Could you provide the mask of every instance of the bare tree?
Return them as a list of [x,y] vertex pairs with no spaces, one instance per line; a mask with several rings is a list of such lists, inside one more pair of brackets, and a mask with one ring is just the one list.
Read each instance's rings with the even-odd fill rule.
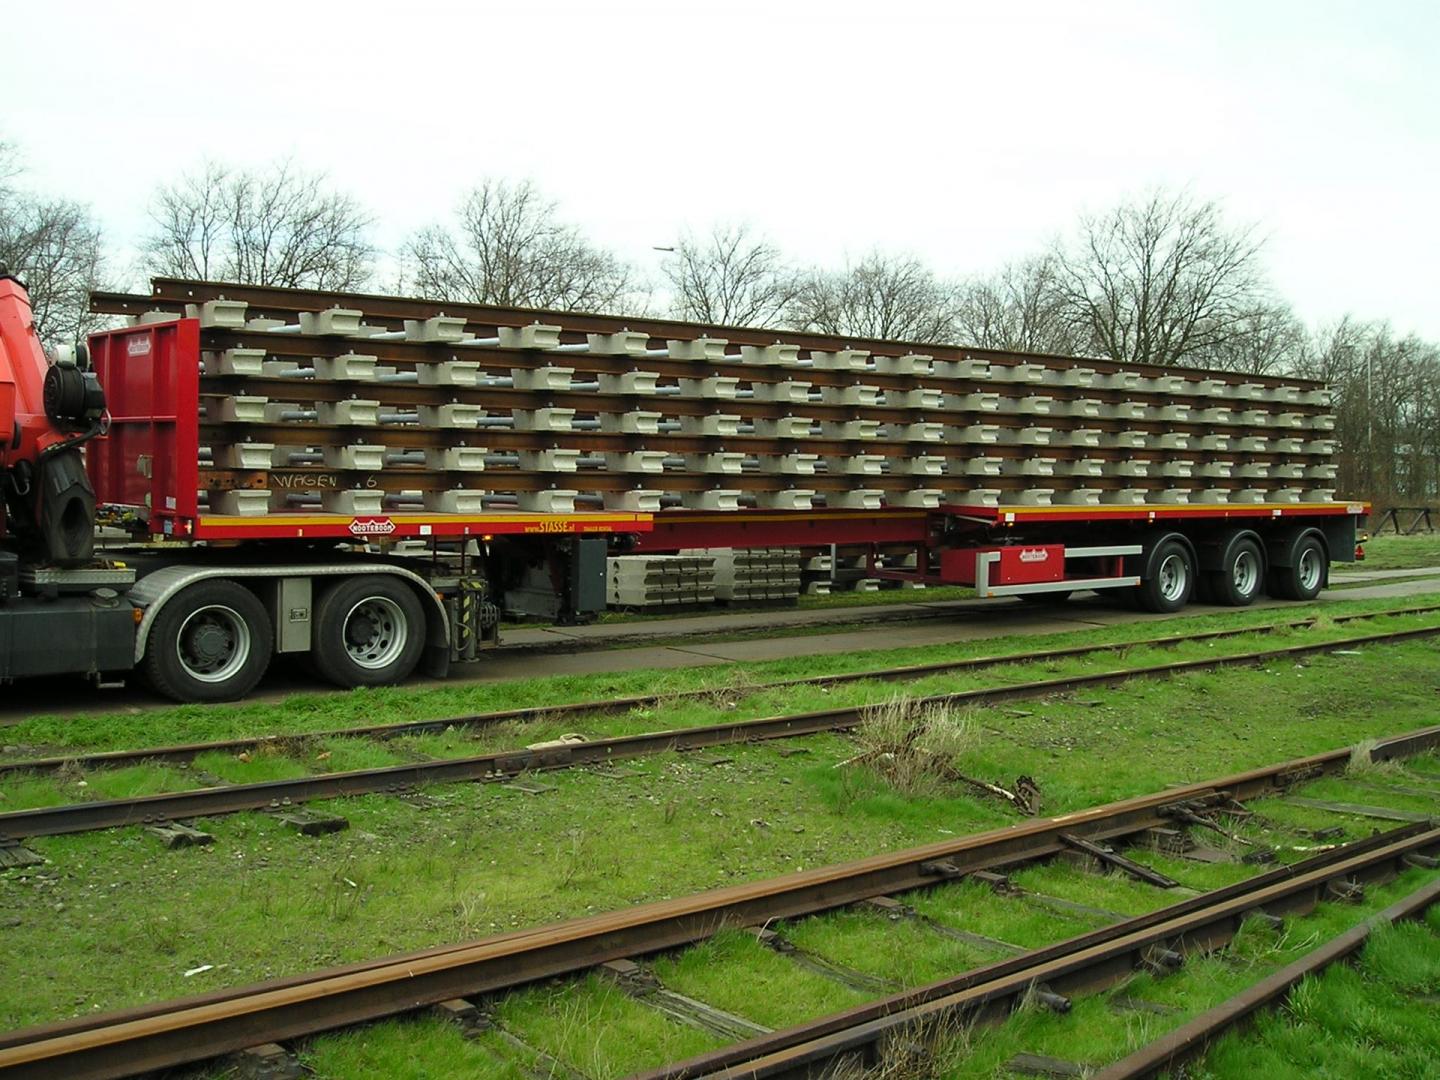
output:
[[438,299],[567,310],[614,311],[634,304],[634,276],[631,268],[612,253],[589,243],[575,227],[558,219],[555,203],[545,198],[530,181],[513,184],[486,179],[460,203],[455,227],[431,226],[410,237],[402,249],[408,280],[418,293]]
[[0,262],[27,283],[37,332],[49,345],[78,340],[104,323],[104,317],[89,314],[88,293],[99,286],[103,271],[102,234],[86,206],[62,198],[43,198],[20,188],[17,183],[23,172],[17,153],[8,144],[0,144]]
[[778,249],[763,239],[753,236],[748,226],[716,226],[703,239],[683,234],[662,269],[672,291],[671,312],[678,318],[729,326],[777,326],[798,285],[795,273],[786,265]]
[[1433,504],[1440,496],[1440,346],[1413,336],[1396,337],[1388,324],[1360,322],[1347,316],[1315,332],[1299,366],[1299,374],[1324,380],[1331,388],[1336,424],[1334,435],[1339,444],[1337,486],[1347,494],[1369,498],[1379,504]]
[[1281,375],[1295,371],[1302,362],[1309,343],[1306,328],[1285,303],[1257,303],[1252,310],[1233,321],[1232,331],[1206,350],[1200,360],[1207,367],[1253,375]]
[[11,143],[0,141],[0,192],[11,193],[13,183],[21,174],[23,170],[17,149]]
[[375,250],[367,235],[373,220],[354,198],[330,188],[323,174],[303,172],[284,160],[263,172],[233,169],[216,163],[206,163],[200,170],[156,191],[151,208],[152,229],[141,244],[146,266],[154,273],[179,277],[289,287],[343,290],[362,288],[370,277]]
[[973,279],[959,287],[956,306],[956,327],[959,340],[967,344],[998,350],[1059,354],[1070,354],[1079,351],[1057,282],[1057,265],[1052,255],[1042,255],[1006,265],[989,277]]
[[797,328],[853,337],[940,343],[955,340],[955,292],[915,258],[873,252],[841,272],[812,271],[802,276],[786,313],[786,320]]
[[1078,341],[1092,351],[1115,360],[1161,364],[1200,364],[1243,331],[1247,321],[1267,299],[1258,267],[1260,244],[1249,229],[1228,228],[1215,202],[1197,203],[1186,195],[1157,192],[1139,202],[1122,205],[1104,216],[1083,218],[1074,240],[1056,247],[1057,284]]

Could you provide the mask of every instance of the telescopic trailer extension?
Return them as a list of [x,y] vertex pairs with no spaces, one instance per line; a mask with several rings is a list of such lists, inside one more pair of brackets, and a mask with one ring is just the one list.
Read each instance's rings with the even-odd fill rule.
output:
[[276,654],[306,654],[319,674],[342,687],[396,683],[418,667],[435,676],[497,644],[502,609],[580,620],[604,608],[607,557],[702,548],[841,547],[867,553],[873,578],[972,586],[981,597],[1056,598],[1076,590],[1114,590],[1151,611],[1177,611],[1194,596],[1240,606],[1265,593],[1303,601],[1323,588],[1330,562],[1355,559],[1356,523],[1369,507],[1334,499],[1328,396],[1318,384],[1083,360],[648,320],[157,279],[153,296],[94,295],[94,310],[128,317],[128,327],[94,335],[74,356],[45,356],[22,283],[0,271],[0,451],[6,510],[0,537],[0,679],[72,673],[110,681],[137,667],[156,689],[179,700],[233,700],[253,689]]

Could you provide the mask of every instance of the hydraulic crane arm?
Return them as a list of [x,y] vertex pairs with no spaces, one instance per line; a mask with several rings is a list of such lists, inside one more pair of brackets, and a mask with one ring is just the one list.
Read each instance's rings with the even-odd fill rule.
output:
[[50,364],[36,332],[29,297],[24,285],[0,266],[0,472],[7,523],[29,557],[63,566],[87,562],[93,554],[94,496],[78,448],[82,443],[100,432],[105,401],[95,376],[74,364]]

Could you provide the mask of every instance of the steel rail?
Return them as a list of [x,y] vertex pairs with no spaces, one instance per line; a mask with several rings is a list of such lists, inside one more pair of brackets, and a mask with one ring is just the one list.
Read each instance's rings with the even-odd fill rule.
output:
[[[316,358],[340,356],[362,344],[366,353],[387,364],[413,369],[445,356],[458,359],[457,346],[405,341],[378,341],[369,337],[293,337],[241,330],[204,330],[202,346],[207,352],[232,348],[259,348],[272,358],[290,358],[308,362]],[[1242,435],[1254,430],[1239,422],[1164,421],[1150,417],[1085,417],[1087,424],[1105,432],[1133,429],[1155,432],[1170,430]],[[490,373],[508,377],[514,370],[531,370],[552,363],[558,354],[547,351],[464,346],[464,358]],[[204,375],[202,394],[226,392],[242,386],[282,386],[287,401],[315,394],[315,388],[291,377]],[[706,361],[706,373],[757,384],[771,384],[786,380],[787,366],[752,366],[737,356]],[[963,377],[939,374],[907,375],[868,371],[863,374],[867,383],[886,390],[974,386]],[[582,377],[627,372],[638,362],[634,356],[583,352],[563,354],[564,364]],[[413,384],[383,384],[367,383],[367,393],[388,404],[419,404],[433,399],[437,389]],[[1045,385],[1046,395],[1061,401],[1087,399],[1112,404],[1124,402],[1129,391],[1117,387]],[[888,405],[851,405],[852,415],[840,417],[833,402],[805,402],[807,414],[813,417],[901,419],[899,407]],[[524,390],[484,386],[452,388],[462,402],[504,409],[517,401]],[[547,392],[547,401],[583,408],[633,395],[574,389]],[[668,378],[693,375],[695,361],[655,355],[642,359],[645,366]],[[805,379],[820,388],[843,388],[853,383],[856,372],[804,367]],[[600,441],[629,445],[674,444],[675,434],[645,435],[614,433],[619,438]],[[733,399],[753,416],[780,417],[773,402],[753,398]],[[1018,419],[1020,414],[991,412],[952,404],[944,414]],[[666,396],[666,409],[685,414],[704,398]],[[1180,392],[1166,395],[1166,400],[1187,402],[1199,408],[1213,403],[1211,396]],[[771,438],[738,437],[748,448],[771,443]],[[1296,404],[1292,406],[1306,416],[1325,411],[1321,406]],[[1272,460],[1287,455],[1269,449],[1253,453],[1260,460]],[[845,446],[849,440],[825,439],[824,445]],[[1050,446],[1064,457],[1071,448]],[[524,443],[536,446],[542,439],[538,435]]]
[[[316,800],[409,789],[422,784],[505,780],[524,772],[597,765],[657,754],[847,730],[859,725],[876,706],[868,704],[572,743],[247,784],[221,786],[111,800],[73,803],[0,813],[0,837],[12,839],[79,833],[117,827],[269,809]],[[1085,687],[1109,686],[1144,677],[1170,676],[1305,657],[1362,645],[1397,642],[1440,634],[1438,625],[1261,651],[968,690],[911,699],[916,708],[975,706],[1069,692]]]
[[[478,326],[521,326],[537,321],[557,323],[570,331],[604,333],[624,331],[644,332],[655,338],[709,336],[721,331],[731,344],[767,345],[783,340],[803,348],[832,349],[862,349],[882,354],[919,351],[941,359],[962,359],[967,357],[1076,359],[1055,354],[1029,353],[964,346],[846,337],[809,332],[779,331],[658,318],[643,318],[395,297],[383,295],[210,282],[154,276],[150,295],[92,291],[89,308],[96,313],[138,315],[153,309],[168,309],[183,315],[185,305],[221,298],[245,302],[253,311],[289,315],[341,307],[359,307],[370,321],[387,320],[397,325],[404,319],[421,319],[440,314],[461,317]],[[1159,365],[1086,358],[1083,364],[1101,372],[1133,370],[1173,373],[1180,369]],[[1245,380],[1272,387],[1290,385],[1305,388],[1324,388],[1324,381],[1264,375],[1246,376]]]
[[[908,855],[951,862],[949,867],[921,866],[920,884],[933,884],[936,877],[945,878],[961,867],[952,861],[957,852],[997,845],[995,850],[967,864],[961,872],[1007,866],[1067,851],[1066,835],[1079,835],[1106,840],[1172,821],[1165,809],[1183,803],[1255,797],[1325,773],[1341,772],[1348,767],[1357,748],[1346,747],[1214,780],[1101,806],[1069,816],[1027,822],[897,854],[902,865]],[[1388,737],[1365,748],[1372,762],[1404,759],[1440,746],[1440,724]],[[1004,846],[1015,838],[1029,836],[1029,830],[1038,826],[1044,833],[1046,823],[1057,826],[1053,837],[1046,833],[1046,847],[1035,852],[1023,848],[1018,856]],[[407,960],[468,947],[463,945],[438,948],[399,959]],[[1134,810],[1146,815],[1140,824],[1125,817]],[[339,972],[371,967],[374,963],[335,969]],[[1066,832],[1065,823],[1076,822],[1076,827]],[[0,1047],[8,1043],[0,1036]]]
[[[292,742],[338,738],[390,738],[442,732],[451,727],[487,726],[501,723],[605,715],[714,696],[717,688],[528,707],[420,721],[409,721],[306,732],[297,732],[136,749],[0,761],[0,780],[17,773],[45,773],[68,769],[110,768],[156,761],[187,762],[204,753],[249,751]],[[724,687],[724,693],[743,695],[807,686],[831,686],[863,681],[898,681],[998,666],[1035,663],[1144,648],[1155,648],[1312,627],[1320,615],[1277,623],[1093,645],[1070,646],[1015,654],[998,654],[954,660]],[[1429,614],[1440,610],[1439,604],[1371,612],[1353,613],[1331,617],[1336,624],[1379,618]]]
[[[947,849],[963,860],[963,848],[995,848],[996,835],[982,836],[608,914],[427,953],[96,1017],[86,1017],[0,1036],[0,1076],[103,1080],[198,1061],[266,1042],[291,1039],[412,1010],[457,997],[506,989],[542,978],[584,970],[606,961],[691,944],[727,927],[804,914],[954,877],[950,872],[938,875],[925,855]],[[1329,880],[1388,878],[1406,855],[1440,846],[1440,829],[1411,827],[1326,854],[1306,868],[1280,868],[1242,885],[1220,890],[1206,905],[1204,896],[1122,924],[1126,932],[1082,936],[1083,948],[1051,947],[978,970],[994,976],[958,996],[1002,988],[1011,1001],[1039,980],[1062,990],[1128,959],[1131,965],[1146,948],[1192,942],[1209,943],[1232,932],[1246,913],[1256,909],[1309,910]],[[1059,832],[1079,827],[1101,833],[1133,830],[1141,802],[1153,813],[1177,793],[1166,792],[1047,822],[1054,847]],[[1237,793],[1272,782],[1289,764],[1221,781],[1222,789]],[[1029,834],[1009,854],[1037,851],[1040,830],[1033,824],[1000,832]],[[933,1012],[950,998],[913,1006]]]
[[[1393,840],[1387,835],[1382,846],[1318,866],[1296,864],[1287,878],[1276,881],[1267,875],[1125,922],[878,1001],[631,1078],[635,1080],[736,1080],[820,1074],[822,1066],[846,1055],[868,1052],[894,1034],[919,1032],[943,1017],[962,1017],[968,1021],[989,1022],[1003,1020],[1035,986],[1057,993],[1100,989],[1125,979],[1142,962],[1148,949],[1162,948],[1174,952],[1215,949],[1230,941],[1247,915],[1260,910],[1272,914],[1302,914],[1314,908],[1331,882],[1339,880],[1383,881],[1393,879],[1402,868],[1406,857],[1440,845],[1440,830],[1430,829],[1419,835]],[[1440,887],[1439,879],[1421,892],[1430,893]]]
[[1256,1011],[1281,1004],[1297,984],[1336,962],[1347,959],[1363,947],[1375,929],[1420,916],[1440,900],[1440,879],[1435,879],[1304,956],[1187,1023],[1091,1075],[1094,1080],[1138,1080],[1158,1074],[1199,1055],[1219,1035],[1249,1018]]

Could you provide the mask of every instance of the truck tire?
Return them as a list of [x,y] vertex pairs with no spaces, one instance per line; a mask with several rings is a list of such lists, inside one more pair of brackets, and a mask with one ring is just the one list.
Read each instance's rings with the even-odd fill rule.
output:
[[405,679],[414,669],[424,649],[426,622],[419,600],[407,584],[388,576],[371,574],[347,578],[328,589],[317,605],[312,657],[316,670],[328,681],[345,688],[391,684]]
[[148,634],[142,672],[152,687],[165,696],[181,702],[210,702],[234,700],[247,695],[264,675],[273,653],[273,629],[264,607],[253,593],[230,580],[204,580],[185,588],[163,606]]
[[1157,613],[1169,613],[1182,609],[1189,600],[1194,588],[1196,573],[1194,561],[1187,546],[1177,539],[1167,539],[1154,550],[1151,560],[1152,574],[1141,582],[1138,592],[1140,609]]
[[1287,565],[1273,567],[1269,576],[1269,593],[1278,598],[1299,601],[1314,600],[1326,582],[1327,558],[1324,545],[1314,533],[1306,533],[1297,538],[1288,554]]
[[1250,605],[1264,590],[1266,582],[1264,558],[1259,542],[1247,536],[1235,538],[1222,554],[1220,569],[1206,575],[1209,595],[1218,604],[1238,607]]

